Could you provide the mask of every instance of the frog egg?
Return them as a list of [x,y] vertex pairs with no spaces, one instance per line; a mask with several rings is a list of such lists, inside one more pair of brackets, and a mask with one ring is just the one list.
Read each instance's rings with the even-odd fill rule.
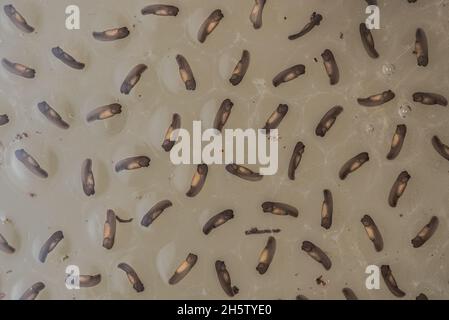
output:
[[[108,96],[104,94],[97,94],[87,98],[82,110],[81,115],[85,124],[92,133],[102,138],[107,138],[111,136],[115,135],[121,132],[125,126],[127,121],[128,115],[128,110],[126,105],[121,103],[118,99]],[[100,107],[112,104],[117,103],[121,105],[121,113],[113,115],[113,116],[106,119],[100,120],[96,120],[89,122],[87,120],[87,115],[94,110]]]
[[116,168],[117,163],[123,160],[135,157],[145,156],[151,159],[152,155],[151,149],[145,143],[138,141],[130,141],[132,142],[118,143],[119,146],[112,155],[113,162],[111,170],[117,180],[126,185],[131,187],[138,188],[144,188],[151,179],[153,173],[151,161],[147,167],[143,167],[127,170],[125,169],[118,172]]
[[56,231],[59,231],[63,229],[56,229],[52,228],[52,230],[45,230],[45,232],[41,232],[33,241],[32,248],[33,255],[36,260],[37,264],[45,269],[49,265],[57,265],[62,262],[64,258],[70,250],[69,242],[66,238],[66,234],[63,233],[63,239],[59,241],[52,251],[49,252],[44,262],[39,261],[39,254],[42,248],[45,243]]
[[[9,245],[15,249],[14,253],[13,254],[17,253],[20,249],[22,240],[18,233],[14,224],[14,222],[10,217],[6,215],[6,212],[2,211],[0,211],[0,234],[5,238]],[[1,251],[0,250],[0,255],[5,255],[5,253]]]
[[[70,153],[70,163],[66,164],[71,168],[67,171],[69,174],[69,179],[65,182],[72,191],[72,195],[81,200],[94,199],[106,195],[110,185],[109,181],[110,177],[108,163],[102,159],[100,154],[92,152],[92,154],[80,153],[74,154]],[[94,189],[95,193],[89,196],[86,195],[83,189],[82,180],[82,167],[85,160],[90,158],[92,162],[92,168],[91,168],[95,184]]]
[[406,104],[401,104],[398,109],[398,113],[401,118],[404,119],[412,112],[412,109],[410,105],[405,103]]
[[125,209],[119,205],[112,201],[108,204],[91,204],[86,207],[83,214],[86,223],[87,233],[93,250],[94,250],[100,255],[108,254],[125,251],[128,249],[133,240],[135,235],[132,231],[134,225],[134,221],[127,223],[121,223],[116,218],[116,228],[114,240],[114,243],[111,249],[107,249],[103,247],[103,238],[104,228],[107,216],[107,211],[111,210],[115,213],[116,217],[126,220],[130,218],[135,218],[132,214],[133,209],[130,206]]
[[382,66],[382,74],[386,76],[391,76],[395,73],[396,69],[395,65],[390,63],[387,63]]
[[50,291],[47,285],[43,280],[39,278],[38,274],[34,273],[30,273],[24,274],[24,276],[13,285],[11,292],[11,296],[10,296],[12,300],[19,300],[25,292],[35,284],[41,282],[46,286],[39,293],[35,299],[36,300],[46,300],[50,299]]
[[172,50],[161,58],[159,63],[156,68],[157,68],[157,73],[160,83],[164,85],[165,89],[166,89],[172,94],[178,94],[186,92],[185,86],[180,77],[179,72],[179,67],[176,61],[176,57],[177,53]]
[[[30,108],[33,112],[33,119],[37,119],[36,120],[37,125],[35,127],[38,131],[51,136],[56,136],[60,137],[70,132],[71,126],[72,128],[75,121],[75,111],[73,107],[67,99],[61,95],[56,96],[53,94],[51,94],[47,97],[38,99],[34,99],[33,104]],[[68,124],[69,126],[66,130],[59,127],[50,121],[38,108],[38,103],[46,102],[51,108],[61,116],[62,120]]]

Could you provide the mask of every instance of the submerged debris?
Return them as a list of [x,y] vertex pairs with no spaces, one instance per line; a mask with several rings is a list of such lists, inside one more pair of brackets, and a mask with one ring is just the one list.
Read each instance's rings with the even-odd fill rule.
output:
[[13,5],[9,4],[4,6],[4,11],[6,15],[17,28],[24,32],[28,33],[32,33],[35,29],[31,26],[30,26],[22,15],[17,11]]

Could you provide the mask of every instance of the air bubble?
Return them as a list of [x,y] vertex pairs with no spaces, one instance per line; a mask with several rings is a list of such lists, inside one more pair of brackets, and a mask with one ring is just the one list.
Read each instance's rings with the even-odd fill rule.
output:
[[398,112],[401,118],[405,119],[407,116],[412,110],[409,104],[403,104],[399,107]]

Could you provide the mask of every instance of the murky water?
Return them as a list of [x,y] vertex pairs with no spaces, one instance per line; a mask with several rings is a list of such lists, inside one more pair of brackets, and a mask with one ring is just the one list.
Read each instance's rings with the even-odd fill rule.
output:
[[[15,27],[2,11],[0,21],[0,56],[36,69],[35,79],[23,79],[0,68],[0,114],[8,114],[10,122],[0,128],[0,233],[16,250],[12,255],[0,251],[0,291],[8,299],[17,299],[33,284],[41,280],[46,286],[37,299],[188,299],[217,299],[228,298],[219,283],[214,265],[217,259],[225,262],[240,299],[294,299],[299,293],[311,299],[344,299],[342,289],[349,286],[360,299],[395,299],[381,278],[379,290],[366,290],[367,265],[390,265],[398,285],[410,300],[422,292],[432,299],[448,299],[449,227],[449,163],[432,148],[431,137],[437,135],[448,145],[448,109],[441,106],[426,106],[413,101],[412,94],[417,91],[432,92],[449,97],[449,0],[418,0],[416,4],[394,0],[379,0],[381,29],[372,31],[379,59],[370,59],[360,40],[359,24],[366,19],[364,0],[268,0],[264,9],[262,27],[256,31],[248,18],[255,1],[173,0],[169,3],[180,8],[177,17],[143,16],[140,11],[149,1],[87,0],[0,1],[1,6],[11,3],[36,30],[28,35]],[[181,116],[183,128],[191,130],[194,119],[210,127],[221,102],[228,97],[235,103],[225,128],[261,128],[278,104],[288,104],[289,110],[279,127],[279,171],[254,183],[229,174],[222,165],[211,165],[204,187],[195,198],[186,197],[196,165],[174,166],[161,145],[174,112]],[[276,251],[268,271],[262,275],[255,270],[269,234],[244,235],[251,228],[275,229]],[[65,268],[76,264],[84,275],[102,274],[98,286],[67,291],[65,284]],[[111,209],[122,219],[134,218],[131,223],[117,223],[115,243],[110,251],[102,246],[106,210]],[[388,194],[398,174],[405,170],[412,176],[396,208],[388,206]],[[426,31],[429,44],[429,66],[420,67],[414,54],[416,28]],[[371,215],[382,234],[385,248],[376,252],[360,221],[365,214]],[[109,119],[87,123],[85,117],[93,108],[119,102],[123,112]],[[152,158],[148,168],[115,173],[115,162],[138,154]],[[221,9],[224,17],[203,44],[196,39],[199,27],[214,9]],[[266,201],[284,202],[299,209],[299,217],[277,216],[262,212],[261,204]],[[332,50],[340,71],[340,82],[331,87],[320,56],[326,48]],[[15,150],[24,148],[48,173],[47,180],[37,177],[15,158]],[[325,113],[336,104],[344,109],[324,138],[315,135],[315,128]],[[187,59],[196,79],[196,91],[185,90],[175,58],[180,53]],[[435,234],[421,248],[413,248],[411,241],[433,215],[440,220]],[[83,193],[80,174],[82,162],[90,157],[95,180],[95,195],[88,197]],[[328,272],[300,248],[306,239],[321,248],[333,262]],[[251,54],[249,69],[239,86],[232,86],[228,80],[244,49]],[[296,64],[306,65],[306,74],[275,88],[271,82],[277,73]],[[129,95],[120,94],[120,86],[130,70],[139,63],[149,66]],[[362,152],[369,152],[369,161],[342,181],[337,172],[347,160]],[[395,99],[379,107],[367,108],[359,105],[356,100],[390,89],[396,93]],[[198,256],[198,261],[186,277],[173,286],[168,283],[170,277],[190,252]],[[406,124],[407,132],[403,148],[395,160],[386,159],[397,124]],[[320,226],[324,188],[332,191],[334,207],[332,226],[327,230]],[[131,34],[124,39],[110,42],[95,41],[91,32],[126,26]],[[65,131],[49,122],[36,107],[43,100],[53,107],[71,127]],[[235,217],[205,236],[201,229],[210,217],[228,208],[233,210]],[[58,45],[87,66],[82,70],[71,69],[53,56],[50,49]],[[152,206],[165,198],[173,203],[146,229],[139,222]],[[286,175],[291,155],[298,140],[304,142],[305,150],[294,181]],[[42,263],[37,259],[42,244],[57,230],[63,231],[64,238]],[[117,265],[123,261],[134,267],[146,289],[138,294]],[[65,7],[74,3],[80,7],[81,30],[65,29]],[[315,11],[323,16],[322,23],[303,37],[291,41],[286,37],[300,31]],[[316,284],[320,275],[325,284]]]

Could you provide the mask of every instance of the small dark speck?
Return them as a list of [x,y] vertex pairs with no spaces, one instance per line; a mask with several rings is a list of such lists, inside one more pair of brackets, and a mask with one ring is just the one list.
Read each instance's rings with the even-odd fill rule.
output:
[[284,16],[284,20],[287,20],[287,18],[288,17]]
[[315,56],[314,58],[314,61],[317,62],[318,62],[318,60]]
[[142,96],[143,95],[139,94],[138,97],[141,98]]
[[6,270],[6,274],[12,273],[13,271],[12,270],[8,270],[7,272]]
[[135,28],[135,24],[133,24],[132,27]]
[[36,197],[36,194],[34,193],[29,193],[29,196],[32,198]]
[[402,219],[403,215],[403,214],[399,214],[399,215]]
[[342,39],[344,38],[344,35],[341,31],[340,34],[339,38]]

